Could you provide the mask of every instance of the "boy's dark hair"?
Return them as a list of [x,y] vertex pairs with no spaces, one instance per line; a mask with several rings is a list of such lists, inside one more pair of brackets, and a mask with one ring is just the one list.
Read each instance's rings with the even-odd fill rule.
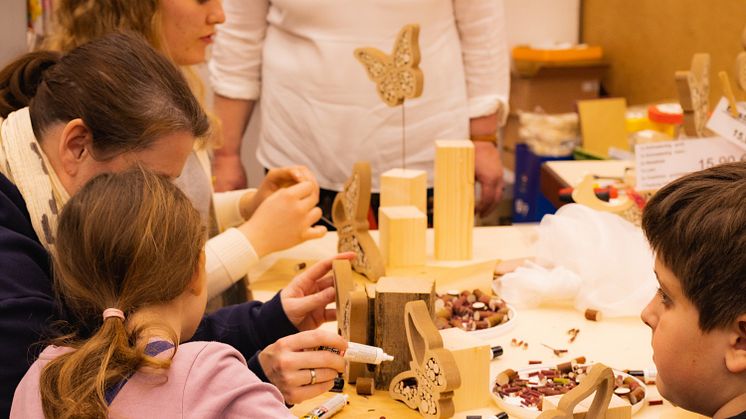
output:
[[691,300],[699,312],[699,328],[704,331],[726,327],[740,315],[746,313],[746,162],[724,164],[687,175],[672,182],[657,192],[647,204],[643,212],[642,227],[657,257],[668,267],[679,280],[685,296]]

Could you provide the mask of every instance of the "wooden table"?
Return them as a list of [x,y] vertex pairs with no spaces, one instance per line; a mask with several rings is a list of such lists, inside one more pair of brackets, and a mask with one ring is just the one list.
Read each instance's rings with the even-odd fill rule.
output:
[[[516,326],[506,334],[489,340],[491,346],[500,345],[504,348],[504,355],[490,363],[491,378],[506,368],[518,369],[528,367],[528,360],[540,360],[550,364],[558,363],[583,355],[590,361],[602,362],[616,369],[641,369],[653,366],[650,329],[637,318],[604,319],[600,322],[592,322],[584,319],[583,315],[568,305],[557,305],[517,311]],[[329,233],[323,238],[307,242],[296,247],[267,257],[251,269],[252,289],[256,298],[267,300],[292,277],[293,272],[275,272],[271,275],[263,275],[280,260],[317,260],[332,255],[336,248],[336,233]],[[480,259],[509,259],[532,256],[531,245],[535,242],[538,233],[536,225],[523,225],[506,227],[481,227],[474,230],[474,257]],[[387,392],[377,391],[373,396],[363,397],[356,394],[353,386],[347,385],[344,392],[349,395],[350,404],[335,417],[344,418],[417,418],[422,416],[389,398]],[[698,416],[674,407],[667,402],[660,406],[644,406],[635,417],[640,419],[665,418],[694,418]],[[294,406],[292,413],[301,416],[335,393],[328,393]],[[465,418],[468,414],[489,415],[501,410],[494,404],[484,409],[466,412],[457,412],[455,418]],[[556,347],[566,348],[570,351],[561,358],[557,357],[541,343]],[[530,346],[526,350],[511,346],[512,337],[527,342]],[[577,339],[572,343],[568,343],[567,329],[580,328]],[[428,259],[432,260],[433,232],[429,229],[427,239],[429,252]],[[648,386],[648,399],[660,399],[655,386]],[[323,327],[331,331],[336,330],[335,323],[326,323]],[[377,241],[377,231],[371,233]]]

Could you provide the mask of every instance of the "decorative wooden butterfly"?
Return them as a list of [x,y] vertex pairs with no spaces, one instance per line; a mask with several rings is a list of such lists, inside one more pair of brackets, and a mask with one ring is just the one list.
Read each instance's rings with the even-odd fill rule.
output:
[[405,324],[407,337],[412,358],[410,365],[411,369],[403,372],[394,377],[388,390],[393,399],[403,401],[409,408],[418,409],[422,416],[433,419],[452,417],[454,413],[453,393],[461,384],[460,375],[454,358],[450,351],[443,348],[442,338],[434,324],[424,301],[409,301],[405,307]]
[[369,227],[367,217],[370,203],[371,185],[371,169],[369,163],[361,161],[354,164],[353,173],[345,184],[343,191],[337,194],[332,207],[332,216],[334,224],[338,232],[338,252],[352,251],[356,253],[356,258],[352,260],[352,268],[375,283],[385,273],[385,269],[382,256],[380,251],[368,232]]
[[706,125],[708,117],[710,84],[709,80],[710,66],[710,54],[700,53],[694,55],[692,59],[691,67],[689,71],[676,71],[675,76],[679,99],[683,110],[684,120],[684,128],[687,135],[691,137],[704,137],[706,134]]
[[[347,260],[334,260],[333,265],[333,276],[336,294],[338,332],[346,341],[368,344],[368,321],[369,317],[367,292],[357,288],[352,276],[351,263]],[[348,362],[345,374],[345,380],[350,383],[355,383],[358,377],[365,377],[367,369],[366,363]]]
[[594,398],[590,407],[585,415],[586,418],[605,418],[611,400],[614,387],[614,375],[612,369],[600,363],[593,365],[589,373],[581,383],[563,396],[562,396],[556,409],[547,410],[538,416],[538,419],[573,419],[574,415],[575,406],[595,392]]
[[418,67],[420,60],[420,53],[418,41],[419,31],[419,24],[408,24],[401,29],[396,39],[393,51],[391,56],[375,48],[369,47],[357,48],[354,52],[355,57],[364,65],[370,79],[376,83],[377,91],[381,99],[388,105],[393,107],[402,104],[406,98],[415,98],[420,96],[422,92],[424,81],[423,73]]

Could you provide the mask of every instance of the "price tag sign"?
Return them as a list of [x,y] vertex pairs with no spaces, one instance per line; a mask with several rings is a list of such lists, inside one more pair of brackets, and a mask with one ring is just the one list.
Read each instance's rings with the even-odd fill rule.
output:
[[707,124],[708,128],[720,136],[746,149],[746,103],[741,102],[737,104],[738,117],[732,116],[729,111],[729,103],[727,99],[723,97],[719,102]]
[[679,177],[689,173],[709,168],[719,164],[740,161],[746,161],[746,148],[736,145],[732,141],[719,137],[693,139],[650,143],[636,145],[636,175],[637,181],[636,190],[656,190]]

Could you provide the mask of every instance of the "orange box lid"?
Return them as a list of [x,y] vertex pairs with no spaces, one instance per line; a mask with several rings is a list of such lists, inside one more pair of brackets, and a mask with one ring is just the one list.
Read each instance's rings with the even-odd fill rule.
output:
[[512,56],[515,61],[550,62],[594,61],[602,59],[603,55],[603,49],[599,46],[590,46],[582,44],[569,48],[561,48],[539,49],[523,45],[514,47],[512,51]]

